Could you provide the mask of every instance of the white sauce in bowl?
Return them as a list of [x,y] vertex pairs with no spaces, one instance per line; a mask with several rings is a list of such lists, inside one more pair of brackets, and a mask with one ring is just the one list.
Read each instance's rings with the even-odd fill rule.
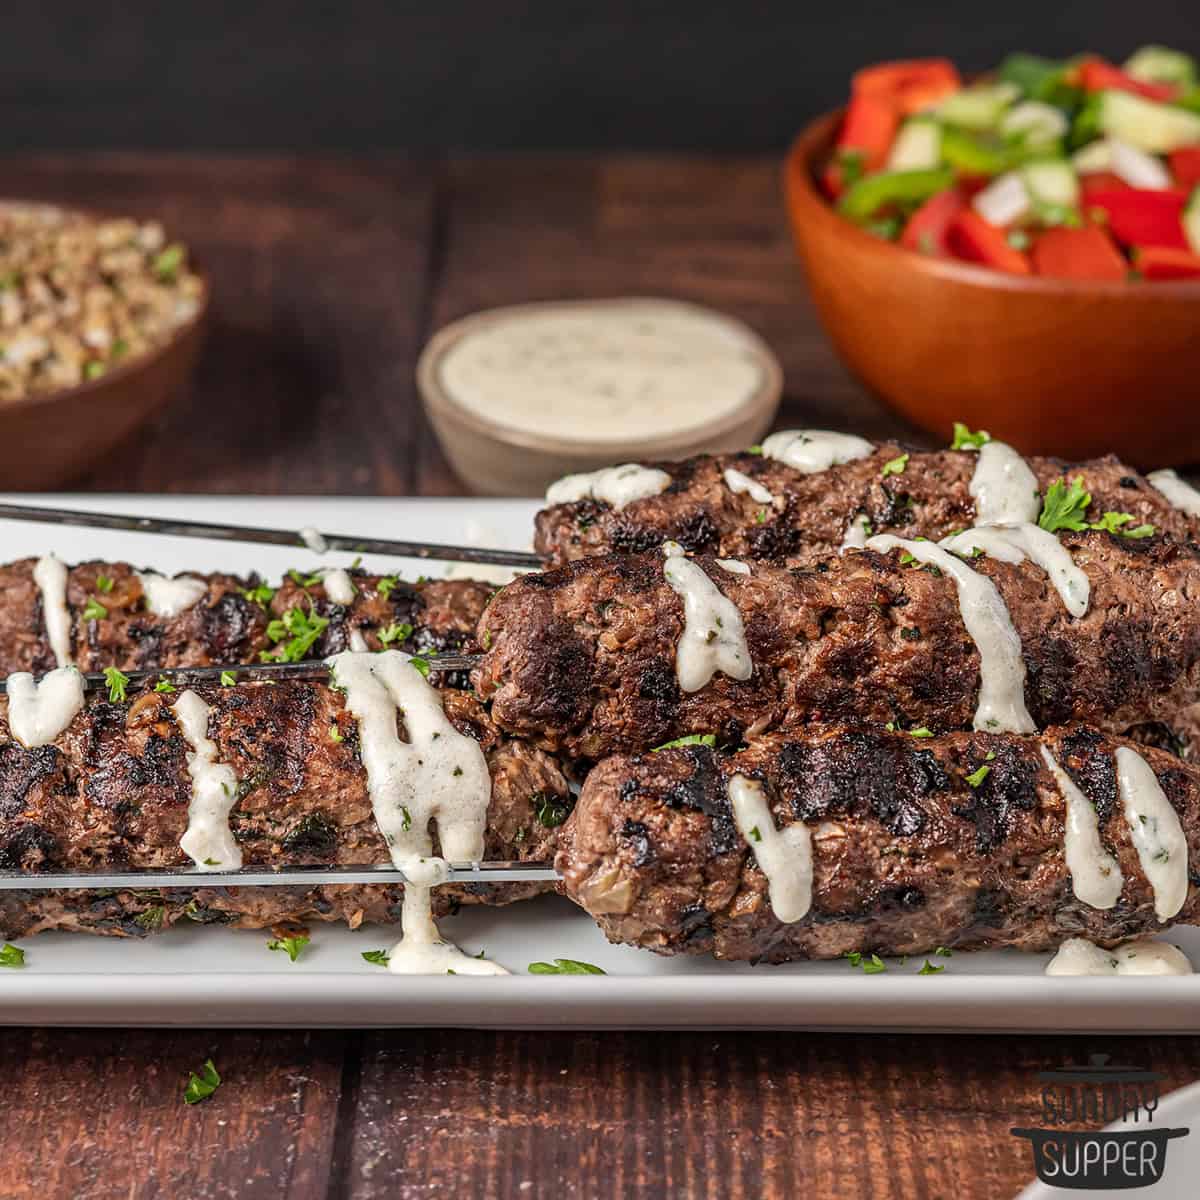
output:
[[174,617],[194,606],[208,593],[207,584],[197,579],[185,577],[168,578],[155,573],[137,573],[142,586],[147,611],[156,615],[168,618]]
[[1099,831],[1098,816],[1095,808],[1045,746],[1041,748],[1042,758],[1053,776],[1066,804],[1064,855],[1076,898],[1096,909],[1110,909],[1116,904],[1123,886],[1123,876],[1117,861],[1103,846]]
[[803,918],[811,908],[813,877],[812,837],[804,822],[796,822],[778,831],[760,783],[737,773],[729,782],[728,795],[735,823],[741,835],[753,852],[759,868],[767,878],[771,907],[777,919],[784,923],[793,923]]
[[236,870],[242,867],[242,854],[229,826],[229,814],[237,800],[238,780],[232,768],[217,761],[217,747],[208,737],[208,726],[211,709],[194,691],[186,690],[179,695],[172,707],[181,731],[190,748],[186,758],[192,785],[188,827],[179,844],[200,870]]
[[685,620],[684,629],[676,651],[676,671],[680,688],[686,692],[695,692],[707,685],[717,671],[742,682],[753,675],[753,665],[740,612],[695,562],[685,557],[678,543],[668,542],[663,548],[667,558],[664,568],[666,581],[683,601]]
[[976,645],[980,659],[980,686],[974,722],[975,729],[996,732],[1032,733],[1037,729],[1027,710],[1024,699],[1025,670],[1020,640],[1003,599],[992,581],[974,571],[954,555],[933,542],[901,539],[893,535],[878,535],[866,541],[866,548],[884,553],[894,549],[906,551],[918,561],[931,564],[953,579],[958,593],[960,613],[967,631]]
[[874,451],[873,443],[854,435],[818,430],[790,430],[775,433],[764,439],[762,447],[763,456],[780,461],[804,474],[817,473],[847,462],[867,457]]
[[38,560],[33,571],[34,582],[39,586],[48,641],[59,668],[71,665],[70,639],[71,617],[66,605],[67,568],[52,552]]
[[1189,975],[1193,973],[1192,965],[1183,952],[1171,944],[1148,938],[1140,939],[1111,950],[1106,950],[1083,938],[1072,938],[1064,942],[1044,970],[1047,976],[1080,976]]
[[1147,478],[1151,485],[1177,509],[1189,515],[1200,517],[1200,492],[1178,476],[1174,470],[1162,469],[1150,473]]
[[586,473],[568,475],[550,485],[546,493],[546,503],[552,505],[576,502],[585,499],[594,499],[607,503],[616,511],[638,500],[662,493],[671,483],[671,476],[661,470],[630,463]]
[[1130,833],[1142,870],[1154,890],[1156,916],[1165,923],[1179,912],[1186,900],[1188,891],[1188,845],[1177,814],[1162,790],[1152,769],[1142,756],[1132,749],[1122,746],[1117,749],[1115,757],[1118,787]]
[[446,349],[436,367],[443,390],[456,406],[480,418],[515,431],[568,441],[627,443],[666,434],[684,434],[736,414],[766,383],[761,344],[733,321],[695,306],[658,300],[623,301],[539,307],[496,313],[472,326]]
[[8,723],[13,736],[27,748],[31,749],[49,744],[63,732],[82,709],[84,702],[83,677],[75,667],[62,667],[49,673],[36,683],[32,674],[25,672],[12,673],[7,678]]
[[744,473],[728,467],[723,474],[724,481],[733,494],[749,494],[752,500],[761,504],[771,504],[774,499],[773,494],[764,486]]

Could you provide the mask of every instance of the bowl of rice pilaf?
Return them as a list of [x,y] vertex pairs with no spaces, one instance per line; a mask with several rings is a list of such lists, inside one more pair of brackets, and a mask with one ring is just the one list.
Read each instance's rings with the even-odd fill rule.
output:
[[111,217],[43,205],[0,202],[0,477],[6,490],[48,486],[70,480],[133,432],[186,385],[199,348],[208,301],[208,285],[183,243],[171,238],[158,221]]

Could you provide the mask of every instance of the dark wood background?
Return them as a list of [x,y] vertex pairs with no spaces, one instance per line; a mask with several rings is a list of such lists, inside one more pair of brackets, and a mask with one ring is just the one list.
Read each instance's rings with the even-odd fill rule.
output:
[[[0,1038],[0,1196],[14,1200],[212,1200],[484,1198],[845,1197],[857,1200],[1005,1200],[1032,1176],[1028,1147],[1007,1132],[1034,1119],[1038,1070],[1086,1061],[1093,1052],[1164,1073],[1164,1091],[1200,1078],[1200,1040],[1189,1038],[910,1036],[751,1033],[592,1034],[447,1031],[72,1031],[6,1030]],[[124,157],[11,159],[3,165],[7,192],[160,215],[193,246],[213,275],[216,318],[195,386],[138,439],[95,469],[82,486],[115,490],[403,494],[459,491],[419,413],[412,380],[416,351],[437,325],[481,306],[543,297],[657,293],[708,301],[747,319],[776,347],[787,373],[786,421],[884,434],[905,431],[841,370],[813,321],[782,223],[774,158],[575,157],[340,160]],[[212,1100],[190,1109],[180,1099],[187,1074],[211,1055],[226,1081]]]
[[13,150],[80,148],[379,150],[614,149],[623,148],[753,150],[780,149],[801,121],[838,103],[853,68],[883,58],[949,53],[970,71],[986,70],[1009,48],[1063,56],[1091,49],[1121,60],[1143,40],[1200,50],[1194,6],[1183,0],[1008,0],[1002,5],[943,0],[630,0],[444,0],[356,0],[344,5],[321,0],[91,0],[6,5],[3,35],[7,52],[0,80],[5,145]]

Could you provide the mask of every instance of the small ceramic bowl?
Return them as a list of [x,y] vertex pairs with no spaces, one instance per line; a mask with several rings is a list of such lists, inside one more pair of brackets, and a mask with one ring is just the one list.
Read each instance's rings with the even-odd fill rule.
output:
[[[707,451],[718,452],[740,449],[757,441],[770,426],[782,393],[782,368],[766,344],[742,322],[712,310],[671,300],[624,298],[611,300],[569,301],[513,306],[479,312],[442,328],[428,343],[418,363],[417,378],[427,415],[452,468],[474,491],[494,495],[537,495],[560,476],[628,461],[672,460]],[[641,438],[594,440],[582,433],[577,437],[553,437],[533,429],[515,429],[459,404],[445,386],[441,366],[446,353],[468,334],[500,319],[564,310],[578,312],[649,303],[684,307],[722,322],[758,363],[760,382],[756,389],[721,417],[693,425],[681,432],[669,432]]]
[[31,396],[0,407],[0,485],[8,491],[45,488],[69,482],[123,441],[184,388],[189,379],[201,345],[211,295],[208,278],[193,264],[190,269],[204,280],[204,290],[196,313],[175,331],[167,342],[90,381],[62,390]]
[[845,364],[877,395],[911,422],[946,440],[955,420],[987,430],[1023,451],[1080,459],[1114,451],[1143,469],[1200,462],[1200,408],[1196,404],[1200,367],[1200,282],[1087,282],[1016,276],[910,251],[867,233],[835,212],[814,181],[828,154],[841,119],[841,112],[824,116],[803,130],[792,146],[785,164],[785,190],[794,239],[821,321]]

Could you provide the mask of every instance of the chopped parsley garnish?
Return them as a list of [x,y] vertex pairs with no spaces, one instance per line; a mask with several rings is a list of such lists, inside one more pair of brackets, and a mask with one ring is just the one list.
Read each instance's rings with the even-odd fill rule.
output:
[[103,593],[108,593],[112,591],[114,584],[114,580],[110,577],[102,574],[97,576],[96,581],[96,586],[99,591]]
[[573,800],[569,797],[563,797],[551,792],[543,792],[535,793],[531,798],[537,821],[545,828],[555,828],[563,824],[573,808]]
[[332,742],[337,743],[342,743],[344,738],[340,731],[338,724],[335,722],[330,725],[329,730],[329,737]]
[[275,594],[276,590],[268,585],[262,584],[253,588],[244,590],[242,594],[248,601],[258,604],[263,607],[269,605]]
[[157,693],[173,693],[178,689],[168,680],[164,678],[160,678],[155,685],[154,691]]
[[236,682],[236,674],[232,671],[226,670],[221,673],[220,678],[220,684],[223,686],[234,686]]
[[408,623],[399,624],[394,623],[379,631],[377,635],[380,642],[385,647],[397,642],[407,641],[413,634],[413,626]]
[[379,595],[385,599],[389,597],[391,592],[398,585],[398,578],[395,576],[387,576],[380,579],[376,585],[376,589]]
[[410,811],[406,806],[401,806],[402,820],[401,826],[402,830],[406,832],[410,830],[412,826],[412,817]]
[[184,247],[177,243],[173,243],[162,250],[152,261],[152,271],[162,280],[168,282],[173,281],[179,269],[183,264],[185,255]]
[[941,957],[950,957],[953,955],[953,951],[943,946],[940,946],[935,949],[934,954]]
[[763,456],[763,446],[756,444],[747,448],[746,453],[755,456]]
[[869,958],[861,953],[856,951],[848,952],[846,957],[852,967],[861,969],[866,974],[880,973],[887,970],[887,966],[877,954],[872,954]]
[[1135,519],[1131,513],[1105,511],[1098,522],[1089,523],[1084,519],[1093,497],[1083,486],[1082,477],[1076,477],[1069,485],[1062,480],[1056,480],[1048,488],[1038,522],[1040,527],[1050,532],[1066,529],[1077,532],[1091,529],[1136,539],[1152,536],[1156,528],[1148,523],[1127,528]]
[[104,678],[109,691],[110,701],[114,703],[123,702],[127,699],[126,693],[129,677],[122,673],[118,668],[110,667],[103,670]]
[[481,644],[485,650],[489,650],[491,648],[492,640],[491,630],[485,630],[481,638]]
[[165,920],[166,910],[165,905],[156,905],[147,908],[134,918],[136,924],[140,927],[149,931],[160,928]]
[[412,656],[409,660],[411,664],[423,677],[428,678],[430,671],[430,667],[429,663],[425,658],[418,656]]
[[212,1060],[208,1058],[202,1067],[199,1073],[191,1072],[184,1093],[184,1102],[192,1106],[206,1099],[212,1095],[221,1084],[221,1079]]
[[982,765],[977,770],[966,776],[966,782],[973,788],[978,788],[990,773],[991,768],[986,765]]
[[275,653],[263,652],[262,657],[264,661],[298,662],[303,660],[308,652],[329,625],[329,619],[296,607],[288,610],[282,618],[272,620],[267,626],[267,635],[275,643],[285,642]]
[[920,975],[930,975],[940,973],[946,970],[944,966],[932,964],[928,959],[924,959],[924,964],[917,973]]
[[953,440],[951,446],[952,450],[977,449],[991,441],[991,436],[985,429],[974,433],[966,425],[956,421],[953,425]]
[[282,951],[287,953],[291,962],[295,962],[303,950],[310,942],[310,937],[306,935],[296,935],[272,940],[267,943],[267,948],[272,951]]
[[88,621],[105,619],[108,614],[108,610],[94,597],[90,597],[84,609],[82,615],[83,619]]
[[886,478],[890,476],[903,474],[910,459],[910,453],[904,453],[899,456],[885,463],[881,472],[881,477]]
[[910,565],[918,561],[909,551],[903,551],[899,560],[900,565]]
[[762,835],[759,828],[756,824],[749,832],[749,836],[756,842],[762,842]]
[[765,523],[767,519],[767,509],[759,509],[755,514],[755,522],[759,524]]
[[390,957],[387,951],[382,949],[365,951],[360,955],[365,961],[371,964],[386,967],[389,963]]
[[302,575],[298,570],[293,568],[288,571],[288,575],[296,584],[302,588],[306,588],[318,585],[323,580],[323,574],[319,571],[307,576]]
[[604,970],[591,964],[577,960],[557,958],[552,963],[542,962],[534,962],[529,964],[527,969],[530,974],[601,975],[607,974]]
[[703,745],[709,747],[715,747],[716,735],[711,733],[704,734],[693,734],[678,738],[656,747],[652,748],[651,752],[655,753],[669,749],[692,745]]
[[7,942],[0,949],[0,967],[15,968],[25,967],[25,951]]
[[933,732],[924,726],[920,726],[908,731],[910,736],[916,738],[930,738],[934,736]]

